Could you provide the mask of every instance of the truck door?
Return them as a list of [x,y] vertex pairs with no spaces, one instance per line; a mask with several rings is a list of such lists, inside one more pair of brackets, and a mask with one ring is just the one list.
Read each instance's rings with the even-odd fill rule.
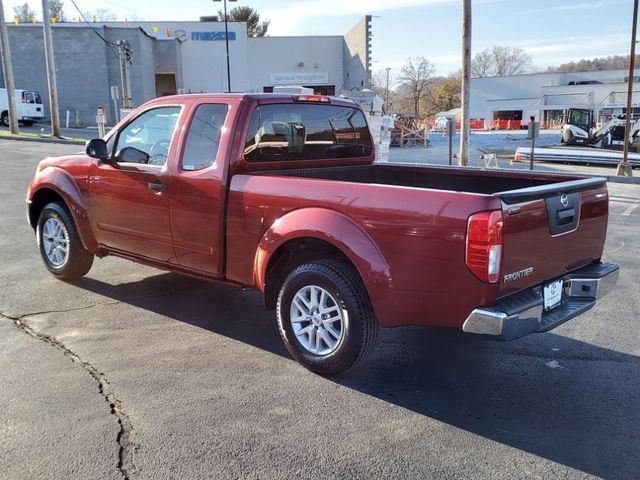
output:
[[224,215],[227,169],[230,156],[229,152],[235,129],[233,123],[241,102],[234,99],[225,99],[223,103],[200,103],[193,106],[184,139],[179,162],[176,163],[172,181],[171,206],[171,223],[175,252],[179,263],[184,267],[216,276],[223,274],[225,219]]
[[162,105],[142,112],[119,131],[113,141],[112,162],[96,162],[90,171],[89,182],[90,219],[98,242],[110,248],[166,262],[174,257],[169,214],[169,197],[171,193],[171,179],[169,168],[176,149],[174,140],[178,118],[183,107],[178,105]]

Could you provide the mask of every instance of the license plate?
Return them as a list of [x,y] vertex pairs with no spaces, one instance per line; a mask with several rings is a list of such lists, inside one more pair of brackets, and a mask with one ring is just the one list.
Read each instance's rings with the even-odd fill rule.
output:
[[563,283],[562,279],[548,284],[543,287],[543,293],[544,309],[548,310],[552,309],[560,304],[562,300]]

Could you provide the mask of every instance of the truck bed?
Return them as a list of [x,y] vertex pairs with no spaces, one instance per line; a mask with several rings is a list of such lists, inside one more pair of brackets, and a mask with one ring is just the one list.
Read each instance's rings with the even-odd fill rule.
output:
[[[231,280],[246,284],[251,279],[254,253],[264,238],[273,239],[281,236],[269,232],[276,221],[281,229],[289,213],[309,211],[310,225],[295,234],[314,236],[316,231],[327,231],[332,225],[324,223],[323,212],[337,213],[347,223],[353,223],[368,236],[387,262],[392,279],[391,285],[383,288],[374,275],[368,285],[382,325],[391,326],[416,324],[459,327],[474,307],[494,304],[497,299],[540,284],[597,261],[601,256],[606,232],[608,199],[604,179],[582,179],[578,177],[495,171],[390,164],[275,170],[234,175],[230,181],[227,240],[228,275]],[[473,276],[465,264],[465,245],[468,218],[475,212],[502,210],[503,233],[501,278],[497,283],[483,283]],[[339,229],[333,237],[338,244],[349,234]],[[567,196],[567,207],[560,205],[560,196]]]
[[388,185],[473,193],[491,195],[496,193],[557,183],[578,178],[543,174],[533,178],[529,172],[525,173],[489,171],[483,171],[471,169],[463,171],[456,168],[415,166],[403,164],[367,165],[282,170],[265,172],[268,175],[292,176],[370,184]]

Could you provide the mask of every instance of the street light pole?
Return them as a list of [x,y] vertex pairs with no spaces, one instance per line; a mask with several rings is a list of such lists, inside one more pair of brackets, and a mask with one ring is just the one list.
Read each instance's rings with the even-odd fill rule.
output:
[[628,161],[629,145],[629,137],[632,112],[632,101],[634,80],[635,60],[635,52],[637,28],[638,12],[639,0],[634,0],[634,4],[632,20],[633,22],[632,27],[631,44],[629,66],[628,83],[627,100],[625,120],[624,143],[623,157],[622,161],[617,168],[617,175],[632,176],[632,167]]
[[15,96],[15,89],[14,80],[8,35],[4,14],[4,8],[2,0],[0,0],[0,54],[2,58],[2,66],[7,94],[8,108],[8,115],[10,130],[12,134],[19,134]]
[[390,67],[386,67],[388,68],[385,68],[386,72],[386,79],[385,98],[385,109],[389,108],[388,107],[389,95],[389,81]]
[[[224,19],[225,27],[225,33],[226,55],[227,77],[227,87],[228,85],[227,92],[230,93],[231,91],[231,87],[230,64],[229,41],[228,24],[227,0],[213,0],[214,2],[219,1],[223,2]],[[228,0],[231,1],[238,1],[236,0]]]

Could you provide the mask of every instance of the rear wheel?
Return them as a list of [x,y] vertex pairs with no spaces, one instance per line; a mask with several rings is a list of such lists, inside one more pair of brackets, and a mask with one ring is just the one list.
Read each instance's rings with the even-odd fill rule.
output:
[[31,120],[23,120],[22,122],[24,126],[29,127],[33,125],[35,123]]
[[326,260],[303,264],[295,269],[284,282],[280,291],[277,304],[277,316],[280,333],[289,352],[297,361],[310,370],[323,375],[337,374],[345,371],[366,357],[374,346],[378,327],[369,298],[359,276],[353,267],[342,262]]
[[85,249],[80,240],[75,224],[71,215],[64,204],[58,202],[54,202],[46,205],[41,212],[38,221],[36,233],[40,252],[46,267],[53,275],[63,280],[77,280],[86,274],[92,266],[94,255]]

